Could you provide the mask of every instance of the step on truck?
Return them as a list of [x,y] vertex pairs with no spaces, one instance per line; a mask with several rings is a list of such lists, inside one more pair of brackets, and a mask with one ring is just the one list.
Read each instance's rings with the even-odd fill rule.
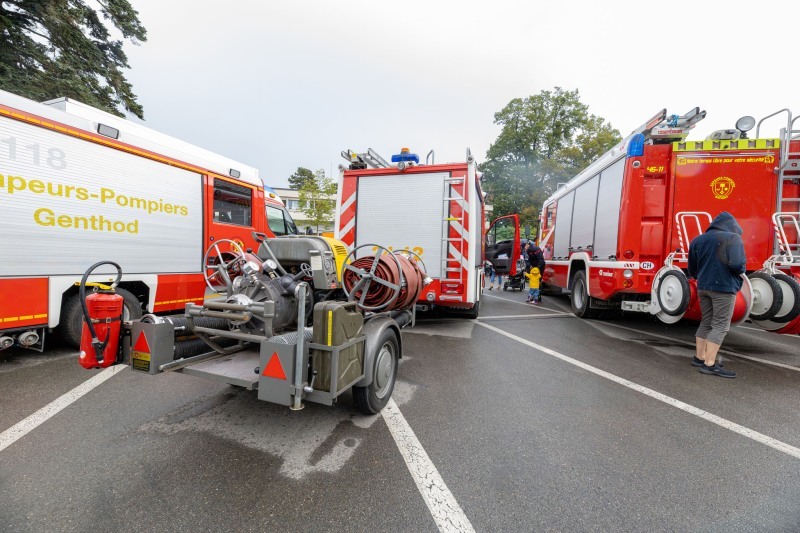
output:
[[[206,295],[205,266],[235,255],[228,245],[210,246],[222,239],[238,243],[242,249],[258,248],[252,233],[256,231],[272,236],[297,233],[296,226],[276,194],[265,189],[256,169],[168,136],[141,125],[66,98],[39,103],[0,90],[0,251],[0,349],[16,346],[43,350],[46,333],[56,327],[68,344],[77,346],[80,339],[81,317],[77,283],[90,264],[113,256],[127,274],[116,291],[125,297],[125,320],[138,318],[144,313],[168,313],[183,309],[187,303],[202,303]],[[109,282],[113,277],[113,269],[99,270],[89,282]]]

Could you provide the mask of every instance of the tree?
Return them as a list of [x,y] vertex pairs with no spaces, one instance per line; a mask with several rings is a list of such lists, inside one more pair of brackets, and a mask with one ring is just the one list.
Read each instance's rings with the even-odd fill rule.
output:
[[308,169],[303,167],[298,167],[296,171],[288,178],[288,181],[290,188],[299,191],[304,188],[306,184],[315,180],[315,173]]
[[122,37],[137,45],[146,40],[146,31],[138,19],[138,12],[132,8],[128,0],[95,0],[99,8],[91,7],[83,0],[1,0],[0,5],[0,88],[40,102],[63,95],[123,117],[122,108],[143,119],[143,110],[121,70],[129,67],[122,41],[113,39],[104,21],[108,21],[121,33]]
[[567,92],[557,86],[553,91],[541,91],[538,95],[514,99],[495,115],[495,123],[502,126],[500,134],[487,152],[487,161],[480,167],[484,174],[484,184],[490,196],[494,217],[515,213],[520,214],[521,224],[537,227],[540,208],[545,199],[554,191],[559,182],[566,182],[596,158],[618,143],[621,138],[620,133],[602,118],[589,114],[587,105],[580,102],[578,90]]
[[337,191],[337,183],[331,178],[326,176],[324,170],[318,170],[312,175],[312,179],[307,181],[299,191],[299,196],[300,210],[316,228],[316,233],[319,233],[319,226],[333,219],[335,207],[335,201],[334,197]]

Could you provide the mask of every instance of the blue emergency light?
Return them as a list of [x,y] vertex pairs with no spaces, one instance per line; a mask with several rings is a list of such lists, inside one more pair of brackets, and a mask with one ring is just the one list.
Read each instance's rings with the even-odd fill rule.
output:
[[417,164],[419,164],[419,156],[416,154],[410,153],[410,150],[407,148],[402,148],[400,154],[394,154],[391,158],[391,162],[395,163],[412,161]]

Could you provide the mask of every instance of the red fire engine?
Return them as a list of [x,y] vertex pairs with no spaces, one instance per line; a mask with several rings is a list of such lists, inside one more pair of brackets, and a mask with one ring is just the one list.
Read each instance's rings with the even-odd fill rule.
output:
[[[116,292],[125,298],[126,319],[140,317],[143,312],[159,313],[183,310],[187,302],[202,303],[205,295],[204,251],[222,239],[238,243],[242,249],[258,249],[252,231],[273,234],[297,233],[294,224],[277,195],[264,188],[257,170],[107,113],[65,98],[41,104],[0,90],[0,205],[3,214],[0,230],[0,350],[16,345],[42,350],[46,331],[57,326],[70,345],[79,345],[81,328],[81,305],[76,283],[90,264],[114,256],[126,273]],[[220,243],[205,261],[213,263],[216,255],[230,253],[230,243]],[[108,282],[113,271],[106,268],[89,280],[93,282]]]
[[419,157],[405,149],[393,156],[391,164],[370,149],[367,153],[342,152],[342,156],[351,163],[348,168],[340,167],[335,226],[335,236],[350,248],[379,243],[391,250],[406,250],[424,261],[424,270],[433,281],[422,291],[419,303],[423,309],[441,306],[471,318],[478,317],[483,274],[484,197],[474,159],[468,151],[466,163],[433,164],[433,151],[429,152],[425,165],[419,165]]
[[[734,324],[749,319],[762,329],[784,333],[800,333],[800,224],[800,141],[794,137],[800,133],[789,110],[782,110],[759,121],[752,139],[745,133],[757,125],[753,117],[744,117],[737,122],[736,129],[718,130],[701,142],[684,140],[694,125],[705,117],[705,112],[695,109],[682,116],[659,113],[549,197],[541,208],[540,243],[548,263],[543,277],[548,288],[570,289],[573,313],[583,318],[601,315],[607,309],[647,312],[670,324],[683,318],[699,320],[695,280],[686,279],[688,243],[706,228],[714,216],[725,210],[733,214],[741,225],[747,257],[747,278],[737,298]],[[759,138],[764,120],[787,117],[779,138]]]

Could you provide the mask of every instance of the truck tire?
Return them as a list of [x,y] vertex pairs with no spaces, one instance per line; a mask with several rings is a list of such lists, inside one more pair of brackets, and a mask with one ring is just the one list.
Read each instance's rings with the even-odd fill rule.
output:
[[399,342],[393,329],[385,329],[376,345],[377,352],[374,359],[372,382],[366,387],[353,387],[353,396],[355,405],[360,412],[367,415],[377,414],[388,403],[394,388],[397,372],[399,357]]
[[570,300],[571,308],[576,317],[587,319],[596,317],[598,314],[596,310],[590,308],[590,298],[587,287],[586,274],[584,270],[578,270],[572,277]]
[[770,320],[780,311],[783,304],[783,292],[777,280],[771,275],[765,272],[754,272],[748,275],[753,289],[753,307],[750,313],[749,317],[754,320]]
[[[62,310],[58,329],[58,333],[64,341],[66,345],[78,349],[80,346],[81,335],[83,326],[83,313],[79,294],[76,293],[67,299],[62,306]],[[142,308],[141,304],[133,294],[123,289],[117,288],[116,293],[123,297],[123,320],[127,321],[141,318],[142,314]]]
[[669,316],[679,316],[686,312],[688,308],[690,297],[690,287],[687,279],[681,270],[668,270],[661,276],[656,289],[657,300],[662,312]]
[[782,273],[774,274],[774,279],[778,282],[781,289],[782,299],[782,304],[775,316],[770,319],[774,322],[783,323],[787,323],[800,316],[800,283],[793,277]]
[[466,310],[462,316],[468,319],[472,320],[477,319],[479,315],[480,305],[480,301],[476,301],[474,306],[470,310]]

